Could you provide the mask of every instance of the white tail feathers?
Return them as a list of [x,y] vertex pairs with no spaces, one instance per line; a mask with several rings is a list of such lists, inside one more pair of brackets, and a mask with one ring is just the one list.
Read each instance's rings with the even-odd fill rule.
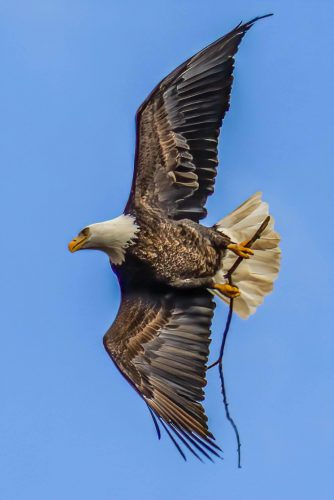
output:
[[[255,254],[248,259],[244,259],[233,274],[232,279],[234,285],[239,287],[241,296],[234,300],[233,310],[241,317],[245,319],[255,312],[258,306],[262,303],[264,298],[273,289],[273,282],[277,278],[280,266],[280,251],[279,246],[280,238],[278,233],[274,231],[274,220],[271,216],[269,223],[258,240],[251,246]],[[262,193],[256,193],[235,210],[216,224],[216,229],[230,237],[233,242],[238,243],[251,239],[254,234],[268,215],[269,211],[268,204],[261,200]],[[227,250],[222,262],[222,266],[215,276],[215,283],[224,283],[228,280],[224,277],[238,257],[231,250]],[[214,289],[215,294],[229,304],[229,299]]]

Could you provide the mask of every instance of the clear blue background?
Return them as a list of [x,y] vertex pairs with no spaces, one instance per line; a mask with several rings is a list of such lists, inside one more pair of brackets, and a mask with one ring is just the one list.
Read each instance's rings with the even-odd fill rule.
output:
[[[0,361],[1,391],[0,500],[208,500],[329,500],[333,498],[334,409],[333,400],[333,193],[333,87],[334,5],[332,1],[169,0],[115,1],[58,0],[0,1],[1,121],[1,338]],[[226,353],[225,370],[231,410],[238,423],[242,439],[243,469],[236,469],[236,443],[224,416],[216,371],[209,374],[207,406],[211,426],[224,450],[225,462],[203,465],[191,459],[185,465],[166,437],[159,444],[146,408],[118,373],[104,351],[101,340],[118,310],[119,288],[104,255],[92,252],[70,255],[66,243],[86,224],[120,215],[126,201],[132,176],[135,110],[155,84],[184,59],[234,27],[240,21],[273,11],[276,16],[258,23],[245,37],[237,58],[231,110],[224,124],[220,150],[221,165],[215,195],[209,201],[210,225],[258,189],[264,190],[282,236],[282,271],[274,292],[249,322],[234,319]],[[219,303],[213,331],[213,359],[216,355],[227,308]]]

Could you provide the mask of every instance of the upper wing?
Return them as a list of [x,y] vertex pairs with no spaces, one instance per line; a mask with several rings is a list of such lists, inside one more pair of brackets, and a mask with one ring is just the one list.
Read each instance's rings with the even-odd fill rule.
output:
[[123,293],[121,305],[115,321],[104,337],[104,346],[120,371],[141,396],[166,430],[182,454],[177,438],[199,458],[195,450],[199,451],[209,458],[209,453],[217,454],[217,446],[213,442],[213,435],[208,431],[207,420],[203,407],[200,403],[204,398],[205,375],[210,343],[210,329],[214,307],[212,296],[205,290],[187,290],[187,293],[175,290],[153,290],[133,289]]
[[175,219],[188,218],[197,221],[206,215],[205,205],[207,197],[213,192],[217,166],[217,147],[220,128],[225,114],[228,109],[233,78],[234,56],[245,33],[259,18],[238,26],[229,33],[207,47],[185,62],[159,83],[138,110],[136,118],[137,135],[135,169],[130,197],[125,210],[127,212],[141,204],[147,205],[162,210],[170,217]]

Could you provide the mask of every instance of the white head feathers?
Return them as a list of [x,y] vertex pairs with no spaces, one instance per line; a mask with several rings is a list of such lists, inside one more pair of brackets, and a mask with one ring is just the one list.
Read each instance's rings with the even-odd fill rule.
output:
[[134,217],[130,215],[124,215],[124,214],[116,218],[103,222],[97,223],[87,226],[89,230],[89,237],[83,248],[93,248],[102,250],[108,254],[113,264],[118,265],[122,264],[125,259],[125,251],[134,241],[140,228],[139,228]]

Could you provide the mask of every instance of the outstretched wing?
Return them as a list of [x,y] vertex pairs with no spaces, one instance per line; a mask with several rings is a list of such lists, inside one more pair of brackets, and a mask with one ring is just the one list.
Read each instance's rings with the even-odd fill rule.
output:
[[197,221],[206,215],[205,205],[207,198],[213,192],[218,161],[217,156],[218,137],[223,118],[228,109],[233,78],[234,56],[244,35],[259,17],[247,23],[238,26],[229,33],[213,43],[189,59],[161,81],[140,107],[136,115],[137,138],[134,176],[129,200],[125,209],[126,213],[140,204],[163,210],[166,215],[175,219],[187,218]]
[[205,378],[210,339],[210,330],[214,307],[212,297],[207,291],[196,290],[184,292],[170,289],[160,290],[138,289],[134,288],[123,292],[120,308],[115,321],[104,337],[104,346],[120,371],[145,401],[153,414],[164,427],[184,457],[180,445],[180,441],[199,458],[198,451],[210,458],[210,454],[217,455],[217,446],[213,441],[213,435],[208,431],[207,418],[200,402],[204,399]]

